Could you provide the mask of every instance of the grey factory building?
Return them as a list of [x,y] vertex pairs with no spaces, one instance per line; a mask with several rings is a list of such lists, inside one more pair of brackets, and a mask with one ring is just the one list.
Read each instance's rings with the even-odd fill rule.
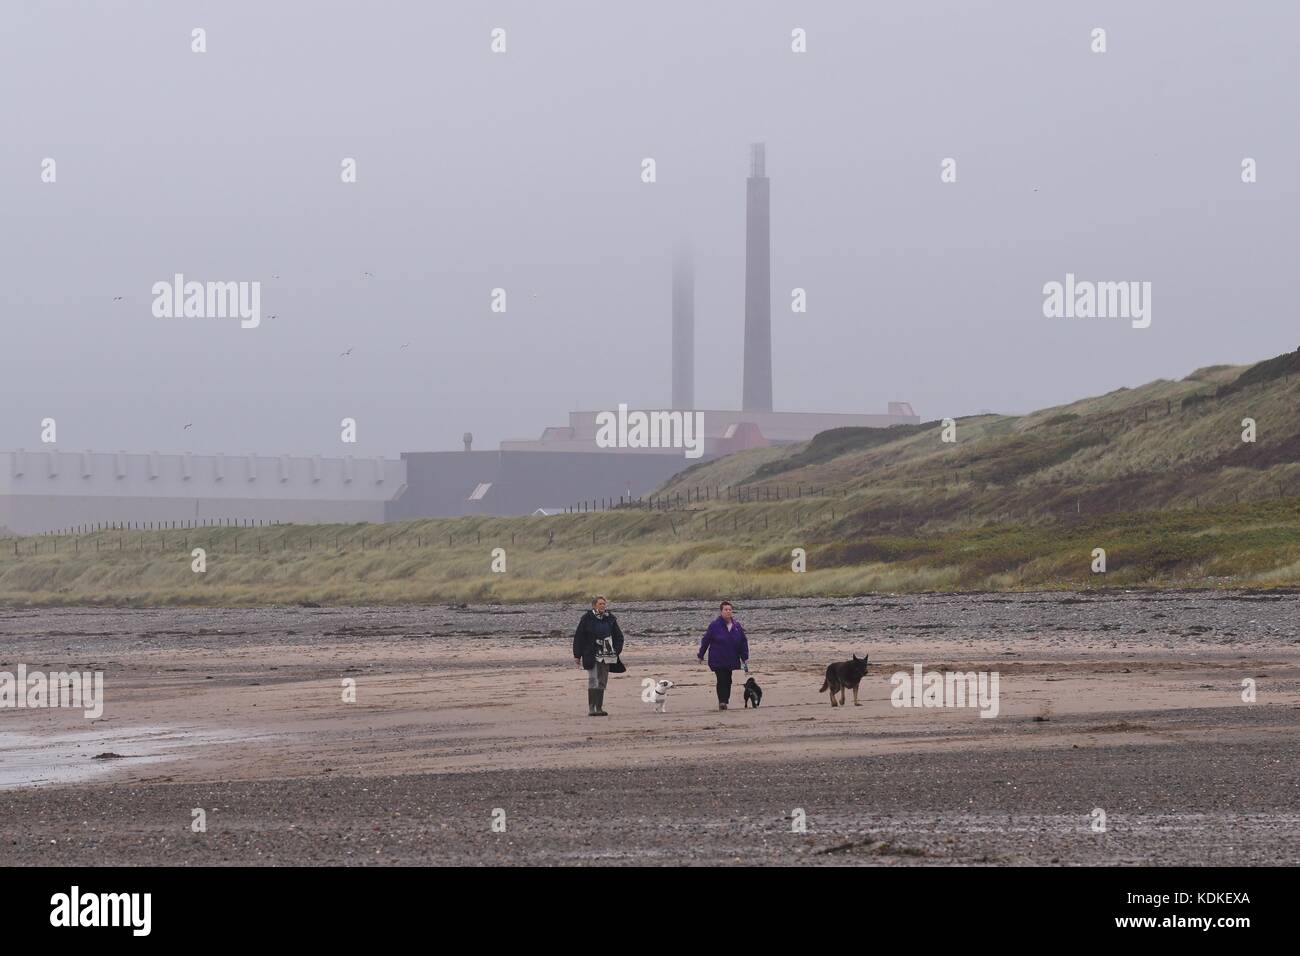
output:
[[[568,425],[548,427],[538,439],[503,441],[497,451],[471,451],[463,451],[403,453],[408,478],[406,492],[388,507],[389,518],[480,513],[501,515],[528,514],[540,509],[562,509],[584,501],[645,496],[674,474],[695,463],[680,448],[604,447],[600,441],[600,417],[615,410],[570,412]],[[773,412],[770,273],[770,181],[767,175],[765,145],[752,144],[746,190],[746,278],[744,294],[744,358],[741,410],[697,409],[694,402],[694,264],[689,248],[682,243],[673,252],[671,311],[671,407],[653,413],[694,413],[702,424],[702,458],[713,458],[751,447],[805,441],[827,429],[850,426],[884,427],[921,421],[907,402],[890,402],[886,414]]]

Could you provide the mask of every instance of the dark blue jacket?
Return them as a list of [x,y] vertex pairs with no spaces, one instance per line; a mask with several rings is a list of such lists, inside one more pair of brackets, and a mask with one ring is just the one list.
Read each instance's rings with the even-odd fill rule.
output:
[[574,635],[573,644],[573,657],[582,659],[582,666],[589,670],[596,665],[596,646],[599,639],[612,635],[615,652],[621,654],[624,644],[624,637],[613,614],[607,611],[603,618],[598,618],[594,611],[588,610],[580,620]]
[[723,619],[720,615],[709,626],[703,637],[697,657],[703,659],[707,649],[708,654],[708,666],[715,670],[735,670],[741,667],[742,662],[748,662],[749,650],[746,635],[738,619],[733,617],[731,622],[732,626],[729,632]]

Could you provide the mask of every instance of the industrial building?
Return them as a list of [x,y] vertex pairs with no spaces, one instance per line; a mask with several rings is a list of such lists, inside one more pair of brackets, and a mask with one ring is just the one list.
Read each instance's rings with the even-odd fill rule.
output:
[[[645,496],[670,477],[693,463],[679,448],[603,447],[598,441],[599,417],[613,410],[570,412],[568,425],[547,427],[538,439],[502,441],[498,451],[453,451],[402,454],[408,468],[408,487],[402,498],[390,504],[389,518],[476,513],[509,515],[567,506],[583,501]],[[847,426],[874,427],[920,423],[907,402],[890,402],[885,414],[786,412],[772,410],[770,181],[767,175],[765,145],[751,145],[749,175],[746,184],[746,277],[744,295],[744,346],[741,406],[740,410],[697,409],[694,402],[694,262],[684,243],[674,250],[672,267],[671,326],[671,408],[653,412],[694,413],[702,418],[703,458],[714,458],[752,447],[807,441],[820,431]]]
[[748,448],[810,440],[818,432],[846,426],[884,427],[921,421],[907,402],[891,402],[884,415],[773,411],[770,263],[770,186],[763,143],[752,145],[746,191],[746,264],[742,396],[739,410],[695,408],[695,358],[694,260],[686,244],[673,251],[671,309],[671,407],[636,412],[698,423],[697,446],[689,456],[682,447],[647,447],[602,441],[602,419],[614,410],[571,411],[567,425],[548,426],[538,439],[502,441],[497,450],[474,450],[468,432],[459,451],[407,452],[394,459],[99,453],[50,450],[9,452],[9,464],[0,474],[0,531],[24,534],[116,524],[182,526],[210,523],[332,523],[375,522],[470,514],[521,515],[558,512],[582,502],[644,496],[687,466]]
[[147,454],[71,452],[52,447],[39,451],[12,451],[0,475],[0,529],[21,535],[66,530],[91,530],[107,526],[184,527],[216,524],[383,522],[387,502],[401,494],[405,480],[405,462],[392,459],[237,455]]

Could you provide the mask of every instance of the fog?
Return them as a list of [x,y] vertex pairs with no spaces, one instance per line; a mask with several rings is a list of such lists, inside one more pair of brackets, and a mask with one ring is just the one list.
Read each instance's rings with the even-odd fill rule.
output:
[[[57,420],[59,445],[69,449],[383,454],[457,448],[466,430],[481,449],[564,422],[570,408],[664,407],[670,400],[670,276],[673,244],[689,240],[695,259],[698,406],[739,407],[743,348],[745,189],[750,142],[764,142],[771,185],[774,407],[783,410],[883,413],[888,400],[909,400],[924,420],[988,410],[1018,413],[1215,364],[1250,362],[1297,348],[1300,68],[1294,49],[1300,8],[1283,4],[962,2],[469,2],[254,0],[75,2],[5,1],[0,13],[0,449],[39,446],[42,418]],[[1112,318],[1045,318],[1043,287],[1072,273],[1086,280],[1150,282],[1150,326]],[[192,281],[260,282],[260,324],[244,329],[237,318],[156,318],[153,285],[179,274]],[[357,445],[340,444],[342,418],[357,419]],[[792,289],[806,289],[807,312],[791,312]],[[956,182],[941,182],[943,159],[956,159]],[[494,288],[506,289],[506,312],[491,311]],[[1241,181],[1246,157],[1257,161],[1257,182]],[[1106,30],[1106,52],[1092,52],[1094,27]],[[793,30],[806,30],[806,52],[792,52]],[[205,30],[206,53],[192,52],[194,28]],[[504,29],[505,53],[492,52],[493,29]],[[347,158],[356,160],[356,182],[341,181]],[[56,181],[42,181],[45,159],[55,159]],[[644,159],[655,160],[655,182],[643,182]]]

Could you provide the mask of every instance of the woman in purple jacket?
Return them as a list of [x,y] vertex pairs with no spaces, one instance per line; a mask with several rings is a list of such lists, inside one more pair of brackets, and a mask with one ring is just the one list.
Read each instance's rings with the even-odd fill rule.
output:
[[741,668],[748,672],[749,649],[746,636],[740,622],[733,618],[732,602],[722,601],[720,608],[720,616],[710,624],[703,637],[697,656],[702,661],[707,650],[708,656],[708,667],[715,672],[717,694],[720,712],[727,709],[730,697],[733,670]]

